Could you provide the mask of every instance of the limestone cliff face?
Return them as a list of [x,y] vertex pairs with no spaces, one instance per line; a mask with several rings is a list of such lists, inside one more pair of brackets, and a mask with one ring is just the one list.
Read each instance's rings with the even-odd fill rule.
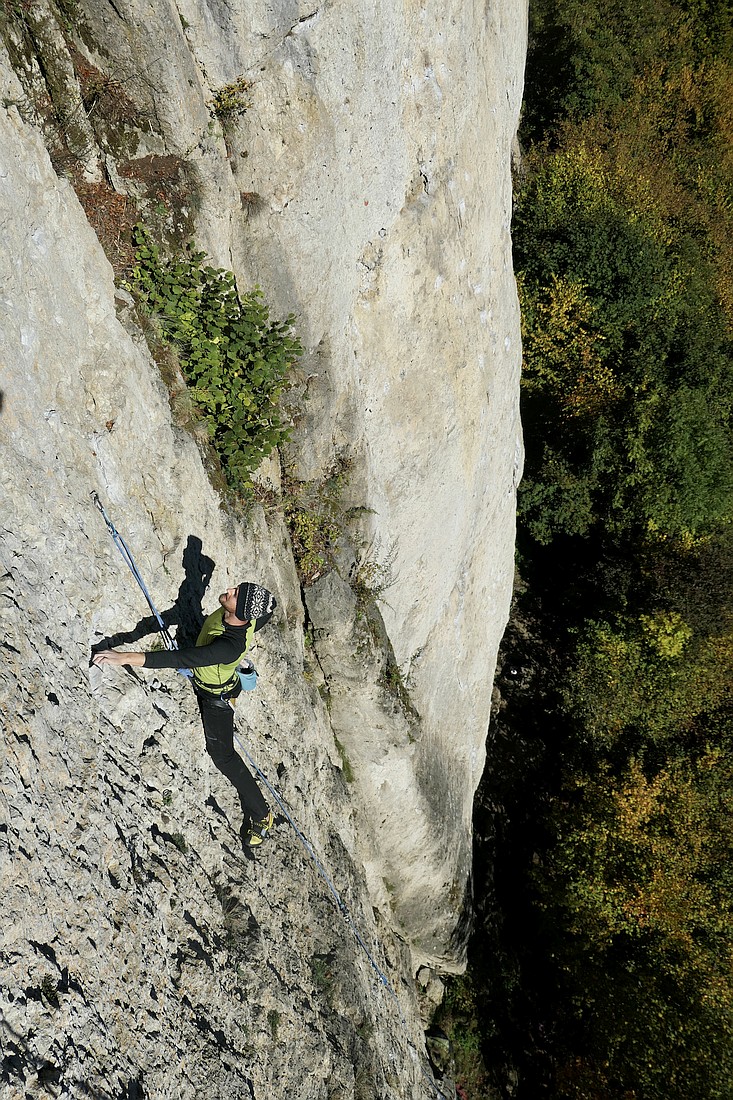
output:
[[[4,731],[2,848],[4,1086],[12,1097],[46,1089],[55,1095],[140,1096],[420,1097],[432,1095],[412,972],[421,963],[460,968],[464,942],[458,926],[470,867],[470,808],[483,763],[493,665],[511,591],[514,493],[522,459],[517,410],[519,334],[509,246],[509,157],[521,90],[525,13],[521,4],[322,4],[82,2],[72,6],[37,0],[4,24],[0,64],[0,617],[0,705]],[[292,478],[314,483],[348,465],[345,505],[358,516],[334,569],[302,594],[280,508],[256,508],[240,519],[222,512],[193,439],[178,428],[130,299],[119,291],[89,219],[114,252],[114,222],[134,200],[195,239],[244,283],[260,282],[276,313],[296,312],[306,352],[293,398],[297,434],[285,458]],[[184,637],[225,586],[252,577],[276,590],[281,612],[255,649],[261,685],[237,704],[240,734],[336,881],[365,943],[360,948],[299,839],[286,823],[255,864],[242,856],[234,793],[207,761],[195,702],[182,676],[88,669],[90,647],[107,638],[143,647],[146,606],[90,499],[97,491],[130,545],[161,609],[175,608]],[[350,584],[371,554],[393,583],[366,615]],[[221,125],[209,109],[215,93],[240,81],[250,106]],[[312,626],[315,650],[304,648],[305,616]],[[389,977],[395,996],[377,982],[374,964]],[[400,690],[384,686],[388,666]]]
[[[469,869],[472,797],[483,768],[495,653],[505,624],[512,582],[515,493],[522,456],[517,404],[520,345],[510,246],[510,153],[520,102],[525,41],[522,5],[455,2],[445,4],[253,5],[181,6],[194,56],[212,87],[224,86],[242,74],[250,81],[248,110],[229,127],[227,145],[235,188],[260,200],[243,233],[227,236],[236,267],[299,316],[309,351],[294,461],[299,478],[321,478],[344,457],[352,461],[351,503],[369,510],[362,543],[389,561],[393,582],[380,606],[397,666],[418,716],[408,737],[402,715],[387,719],[373,682],[363,682],[358,626],[347,632],[334,657],[334,577],[323,581],[328,598],[314,594],[308,605],[331,693],[331,720],[349,757],[358,759],[358,791],[373,838],[364,855],[373,895],[386,902],[385,881],[395,885],[402,924],[423,958],[449,965],[458,945],[449,946],[456,905],[463,896]],[[426,910],[424,901],[439,883],[440,902]],[[337,617],[351,622],[347,592]]]

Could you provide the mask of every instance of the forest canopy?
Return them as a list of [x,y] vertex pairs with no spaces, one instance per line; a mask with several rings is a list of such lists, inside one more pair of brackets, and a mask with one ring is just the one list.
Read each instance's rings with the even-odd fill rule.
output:
[[527,458],[519,499],[517,595],[505,645],[515,677],[499,676],[501,703],[476,819],[495,847],[483,889],[497,900],[487,907],[471,972],[487,1072],[476,1096],[586,1100],[725,1100],[733,1082],[733,453],[731,421],[733,402],[733,25],[730,6],[720,0],[530,0],[530,41],[513,232],[523,323],[524,359],[522,402]]

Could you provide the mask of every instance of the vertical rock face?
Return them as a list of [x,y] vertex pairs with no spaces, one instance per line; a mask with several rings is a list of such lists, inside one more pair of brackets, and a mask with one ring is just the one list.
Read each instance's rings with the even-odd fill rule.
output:
[[[0,64],[0,618],[0,706],[4,732],[2,856],[4,1076],[13,1096],[45,1087],[116,1096],[418,1097],[432,1095],[409,970],[420,962],[460,969],[465,945],[458,927],[470,868],[470,805],[483,765],[493,667],[511,593],[514,495],[522,461],[518,416],[519,325],[511,268],[509,155],[519,107],[527,16],[522,3],[352,4],[137,2],[59,4],[38,0],[31,19],[4,25]],[[294,396],[297,431],[286,459],[291,479],[315,485],[340,469],[352,529],[338,566],[302,594],[280,509],[234,518],[222,512],[192,439],[172,424],[168,399],[128,298],[115,289],[112,271],[64,173],[73,177],[94,225],[116,200],[178,196],[171,217],[244,283],[260,282],[276,313],[294,311],[306,350]],[[244,860],[233,791],[207,761],[195,703],[181,676],[88,669],[90,648],[107,638],[146,649],[145,605],[91,500],[98,491],[131,546],[160,608],[173,610],[180,636],[189,638],[224,586],[257,578],[279,594],[280,612],[253,654],[262,676],[256,694],[239,702],[239,729],[346,900],[363,941],[358,945],[307,851],[286,822],[257,864]],[[315,650],[303,650],[304,615],[311,624]],[[61,143],[74,159],[74,172],[57,152]],[[211,112],[216,95],[233,110]],[[395,997],[374,978],[386,973]]]
[[[38,136],[11,109],[0,111],[0,196],[9,247],[2,252],[2,466],[0,470],[0,708],[3,730],[0,896],[2,900],[2,1093],[12,1098],[45,1093],[107,1097],[424,1096],[432,1091],[409,973],[409,952],[369,906],[364,874],[355,859],[354,817],[319,694],[303,677],[301,597],[281,523],[255,510],[244,525],[222,514],[192,441],[172,428],[167,396],[146,350],[117,319],[111,271],[69,185],[58,183]],[[252,654],[262,676],[257,692],[237,705],[241,742],[278,787],[280,824],[258,863],[244,859],[238,832],[242,817],[232,789],[207,762],[195,701],[182,676],[89,668],[90,648],[107,640],[148,647],[155,642],[143,599],[89,494],[101,493],[163,612],[173,609],[183,633],[195,630],[196,611],[217,605],[211,593],[251,576],[277,591],[281,610]],[[282,814],[286,809],[308,840],[330,884]],[[363,940],[361,949],[333,896],[336,888]],[[375,967],[389,980],[391,993],[377,985]]]
[[[350,462],[352,503],[366,510],[362,544],[393,581],[380,606],[400,682],[405,683],[416,717],[409,740],[378,704],[365,731],[365,702],[353,688],[331,717],[348,754],[360,757],[357,786],[373,832],[366,858],[375,897],[396,886],[400,915],[419,956],[450,965],[450,934],[469,871],[471,801],[483,767],[495,654],[504,627],[512,584],[515,492],[521,472],[522,448],[518,418],[519,322],[509,232],[511,205],[510,154],[521,100],[526,18],[522,5],[456,2],[447,4],[227,5],[220,8],[182,6],[194,54],[212,86],[224,86],[241,75],[248,79],[248,109],[228,125],[227,148],[237,189],[251,198],[246,232],[230,240],[237,266],[299,315],[310,354],[304,366],[308,378],[294,458],[299,478],[323,477],[344,461]],[[358,642],[358,632],[349,634],[334,664],[332,644],[324,654],[333,695],[338,695]],[[320,655],[323,630],[333,631],[332,613],[316,598],[308,602]],[[439,884],[445,907],[426,900],[426,883]]]

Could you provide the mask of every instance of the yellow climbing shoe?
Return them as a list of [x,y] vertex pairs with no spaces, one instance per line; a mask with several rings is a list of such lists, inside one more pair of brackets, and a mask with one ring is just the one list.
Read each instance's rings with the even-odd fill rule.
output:
[[262,844],[269,834],[274,824],[274,820],[272,812],[268,812],[267,816],[260,821],[251,823],[245,837],[245,842],[248,847],[256,847]]

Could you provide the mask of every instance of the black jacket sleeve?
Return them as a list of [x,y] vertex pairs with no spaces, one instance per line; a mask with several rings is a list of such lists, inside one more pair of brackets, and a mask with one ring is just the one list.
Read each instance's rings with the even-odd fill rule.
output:
[[190,647],[173,651],[164,650],[145,653],[144,667],[153,669],[172,668],[195,668],[221,664],[228,664],[236,660],[245,652],[247,627],[226,627],[223,634],[207,645]]

